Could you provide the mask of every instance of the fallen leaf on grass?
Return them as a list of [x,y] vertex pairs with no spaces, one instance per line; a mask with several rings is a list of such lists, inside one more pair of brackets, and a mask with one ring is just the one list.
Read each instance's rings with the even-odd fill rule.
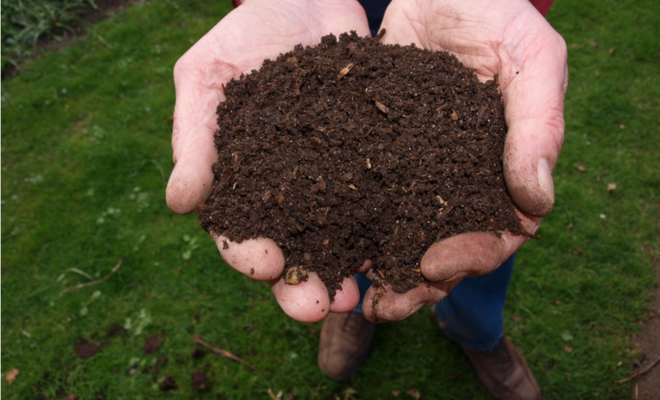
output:
[[283,392],[281,389],[276,395],[273,393],[271,388],[268,388],[268,393],[271,399],[274,400],[279,400],[282,398]]
[[81,343],[77,343],[74,345],[76,354],[81,358],[88,358],[93,356],[98,350],[100,346],[96,344],[87,342],[83,342]]
[[113,337],[124,331],[124,327],[120,325],[116,324],[111,324],[106,330],[107,336],[112,337]]
[[421,398],[421,394],[419,390],[415,389],[411,389],[408,391],[408,395],[409,395],[415,399],[415,400],[419,400]]
[[570,346],[566,345],[565,344],[564,349],[565,351],[569,353],[572,352],[573,349]]
[[579,248],[581,247],[576,247],[573,252],[575,255],[579,255],[583,254],[583,249]]
[[344,400],[351,400],[355,399],[354,395],[358,393],[355,389],[348,387],[344,392]]
[[583,165],[579,164],[575,164],[576,168],[580,171],[582,172],[585,171],[585,167]]
[[171,376],[167,375],[159,385],[160,390],[163,391],[167,391],[172,390],[177,388],[177,386],[175,382]]
[[209,387],[207,383],[207,378],[204,372],[199,371],[193,372],[192,371],[191,378],[193,388],[199,391],[206,391],[210,388]]
[[5,375],[6,382],[7,380],[8,385],[12,385],[16,378],[19,374],[19,370],[18,369],[14,369],[10,371]]
[[394,397],[398,397],[400,395],[400,391],[396,390],[394,390],[393,392],[392,390],[392,394]]
[[144,347],[143,350],[145,354],[150,354],[155,352],[160,348],[163,338],[164,340],[165,334],[160,333],[162,334],[157,334],[153,335],[147,339]]
[[613,191],[617,189],[617,184],[613,182],[609,183],[608,183],[607,187],[607,191],[609,192]]
[[611,57],[613,55],[616,50],[616,49],[617,48],[613,47],[609,49],[608,53]]

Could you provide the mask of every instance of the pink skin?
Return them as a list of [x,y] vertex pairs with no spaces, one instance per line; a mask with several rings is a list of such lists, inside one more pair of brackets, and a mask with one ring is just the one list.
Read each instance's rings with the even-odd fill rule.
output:
[[[383,24],[387,31],[383,41],[390,43],[414,44],[429,49],[450,51],[484,80],[498,74],[505,103],[509,130],[504,157],[506,183],[516,203],[525,228],[531,233],[535,232],[543,216],[551,211],[554,199],[551,171],[555,164],[563,138],[563,96],[567,80],[566,51],[563,40],[526,0],[468,0],[464,1],[394,0],[388,9]],[[190,213],[209,196],[213,179],[210,166],[217,160],[212,138],[216,127],[215,107],[224,99],[223,83],[259,67],[263,59],[272,58],[298,44],[311,45],[318,43],[322,35],[355,30],[361,35],[369,35],[364,12],[356,1],[249,0],[224,18],[177,62],[174,71],[176,98],[172,143],[175,166],[167,186],[167,204],[175,213]],[[484,233],[467,233],[433,244],[421,260],[422,273],[434,284],[399,294],[389,290],[381,291],[379,301],[373,306],[376,289],[367,291],[364,307],[366,317],[377,322],[403,319],[425,305],[437,302],[465,276],[475,276],[490,272],[526,241],[526,237],[505,234],[500,238]],[[285,285],[280,277],[285,263],[282,253],[272,240],[261,238],[237,244],[227,241],[229,248],[223,249],[226,238],[216,237],[215,241],[223,257],[230,266],[256,280],[267,281],[280,306],[291,318],[305,322],[319,321],[329,313],[350,311],[360,299],[354,278],[347,278],[332,304],[319,277],[312,273],[309,280],[296,286]],[[367,270],[371,264],[367,261],[360,269]]]
[[[564,132],[563,103],[567,80],[566,47],[564,41],[527,0],[497,0],[393,0],[385,14],[383,24],[387,31],[383,39],[385,43],[413,44],[424,49],[449,51],[457,56],[462,63],[476,72],[482,81],[493,79],[497,73],[505,105],[508,133],[504,154],[505,181],[526,231],[532,234],[537,230],[543,217],[551,211],[554,203],[554,188],[551,173],[560,151]],[[493,271],[530,238],[523,236],[514,236],[506,232],[499,238],[489,233],[466,233],[432,244],[421,260],[422,274],[434,284],[427,286],[421,286],[403,294],[385,290],[375,306],[373,300],[379,290],[372,288],[366,293],[363,309],[367,318],[376,322],[399,320],[411,315],[423,306],[438,302],[464,277],[483,275]]]
[[[213,142],[213,135],[216,129],[216,106],[225,99],[223,85],[242,74],[259,68],[264,59],[277,57],[281,53],[289,51],[297,44],[316,45],[325,34],[338,34],[353,30],[364,37],[370,33],[364,11],[357,1],[249,0],[224,18],[179,59],[174,69],[176,96],[172,141],[174,168],[169,180],[166,193],[167,203],[171,210],[180,214],[191,213],[210,196],[213,180],[211,167],[218,157]],[[324,318],[328,312],[345,312],[354,308],[359,300],[357,285],[353,276],[342,281],[343,288],[331,304],[325,287],[316,274],[311,274],[309,280],[296,286],[285,285],[280,277],[284,267],[284,259],[281,251],[272,240],[261,238],[237,244],[217,236],[215,240],[221,254],[230,266],[256,280],[269,282],[273,293],[283,310],[292,318],[304,322],[315,322]],[[225,250],[224,240],[229,245]]]

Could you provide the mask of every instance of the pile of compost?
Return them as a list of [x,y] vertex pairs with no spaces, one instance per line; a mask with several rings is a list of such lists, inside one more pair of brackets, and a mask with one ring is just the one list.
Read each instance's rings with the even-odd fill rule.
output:
[[258,237],[272,238],[282,249],[286,260],[285,273],[290,284],[305,278],[308,271],[316,272],[325,284],[332,299],[341,282],[367,260],[372,260],[377,285],[385,284],[402,293],[426,282],[420,271],[420,259],[435,241],[469,231],[524,233],[504,184],[502,159],[506,130],[503,105],[496,80],[482,83],[453,56],[444,52],[432,52],[411,46],[383,45],[378,39],[360,38],[355,33],[325,36],[316,47],[297,46],[293,51],[265,61],[260,69],[228,83],[225,88],[226,100],[217,107],[218,127],[215,138],[219,161],[213,166],[215,181],[211,197],[198,209],[201,226],[208,231],[236,242]]

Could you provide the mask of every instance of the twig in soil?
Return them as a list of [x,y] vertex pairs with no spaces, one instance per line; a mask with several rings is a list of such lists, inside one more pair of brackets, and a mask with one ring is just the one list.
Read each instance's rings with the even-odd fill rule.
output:
[[341,80],[345,75],[347,75],[350,70],[354,67],[354,63],[349,63],[347,66],[341,69],[338,75],[337,80]]
[[243,365],[252,370],[257,370],[257,368],[249,364],[240,358],[227,351],[223,349],[216,348],[210,345],[202,340],[199,334],[194,335],[194,343],[199,344],[203,346],[222,357],[230,359],[235,361]]
[[660,357],[659,357],[649,365],[643,370],[636,373],[626,378],[615,382],[618,384],[622,384],[625,383],[642,375],[643,375],[648,372],[656,366],[660,361]]
[[120,258],[117,264],[106,276],[101,279],[94,281],[81,284],[71,287],[65,289],[60,292],[60,296],[65,293],[68,292],[77,290],[104,282],[117,271],[120,267],[122,263],[122,259]]

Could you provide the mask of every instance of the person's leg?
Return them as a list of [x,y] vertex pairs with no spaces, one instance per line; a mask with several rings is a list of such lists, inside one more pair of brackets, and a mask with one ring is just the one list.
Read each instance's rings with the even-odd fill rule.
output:
[[510,280],[513,272],[515,253],[501,265],[498,269],[487,275],[464,279],[450,292],[448,296],[435,306],[435,319],[447,337],[455,341],[466,348],[477,351],[483,351],[491,349],[503,338],[504,326],[502,314]]
[[363,364],[369,355],[375,331],[375,324],[367,320],[362,313],[362,304],[364,295],[371,284],[370,280],[363,274],[355,274],[360,292],[360,301],[357,307],[350,312],[341,314],[331,313],[326,318],[321,330],[318,357],[318,364],[321,370],[328,378],[342,382],[349,381]]
[[372,284],[372,281],[365,276],[367,275],[360,273],[355,273],[354,276],[357,282],[360,295],[360,299],[358,304],[353,311],[362,313],[362,306],[364,298],[366,292]]
[[370,29],[372,36],[376,36],[381,24],[382,20],[384,14],[386,9],[390,2],[390,0],[358,0],[364,9],[367,16],[368,21]]
[[434,319],[445,335],[459,344],[471,361],[480,379],[495,398],[506,399],[540,399],[540,390],[532,372],[525,359],[511,342],[504,337],[503,310],[515,260],[515,253],[492,273],[478,277],[465,279],[452,290],[447,297],[432,308]]

